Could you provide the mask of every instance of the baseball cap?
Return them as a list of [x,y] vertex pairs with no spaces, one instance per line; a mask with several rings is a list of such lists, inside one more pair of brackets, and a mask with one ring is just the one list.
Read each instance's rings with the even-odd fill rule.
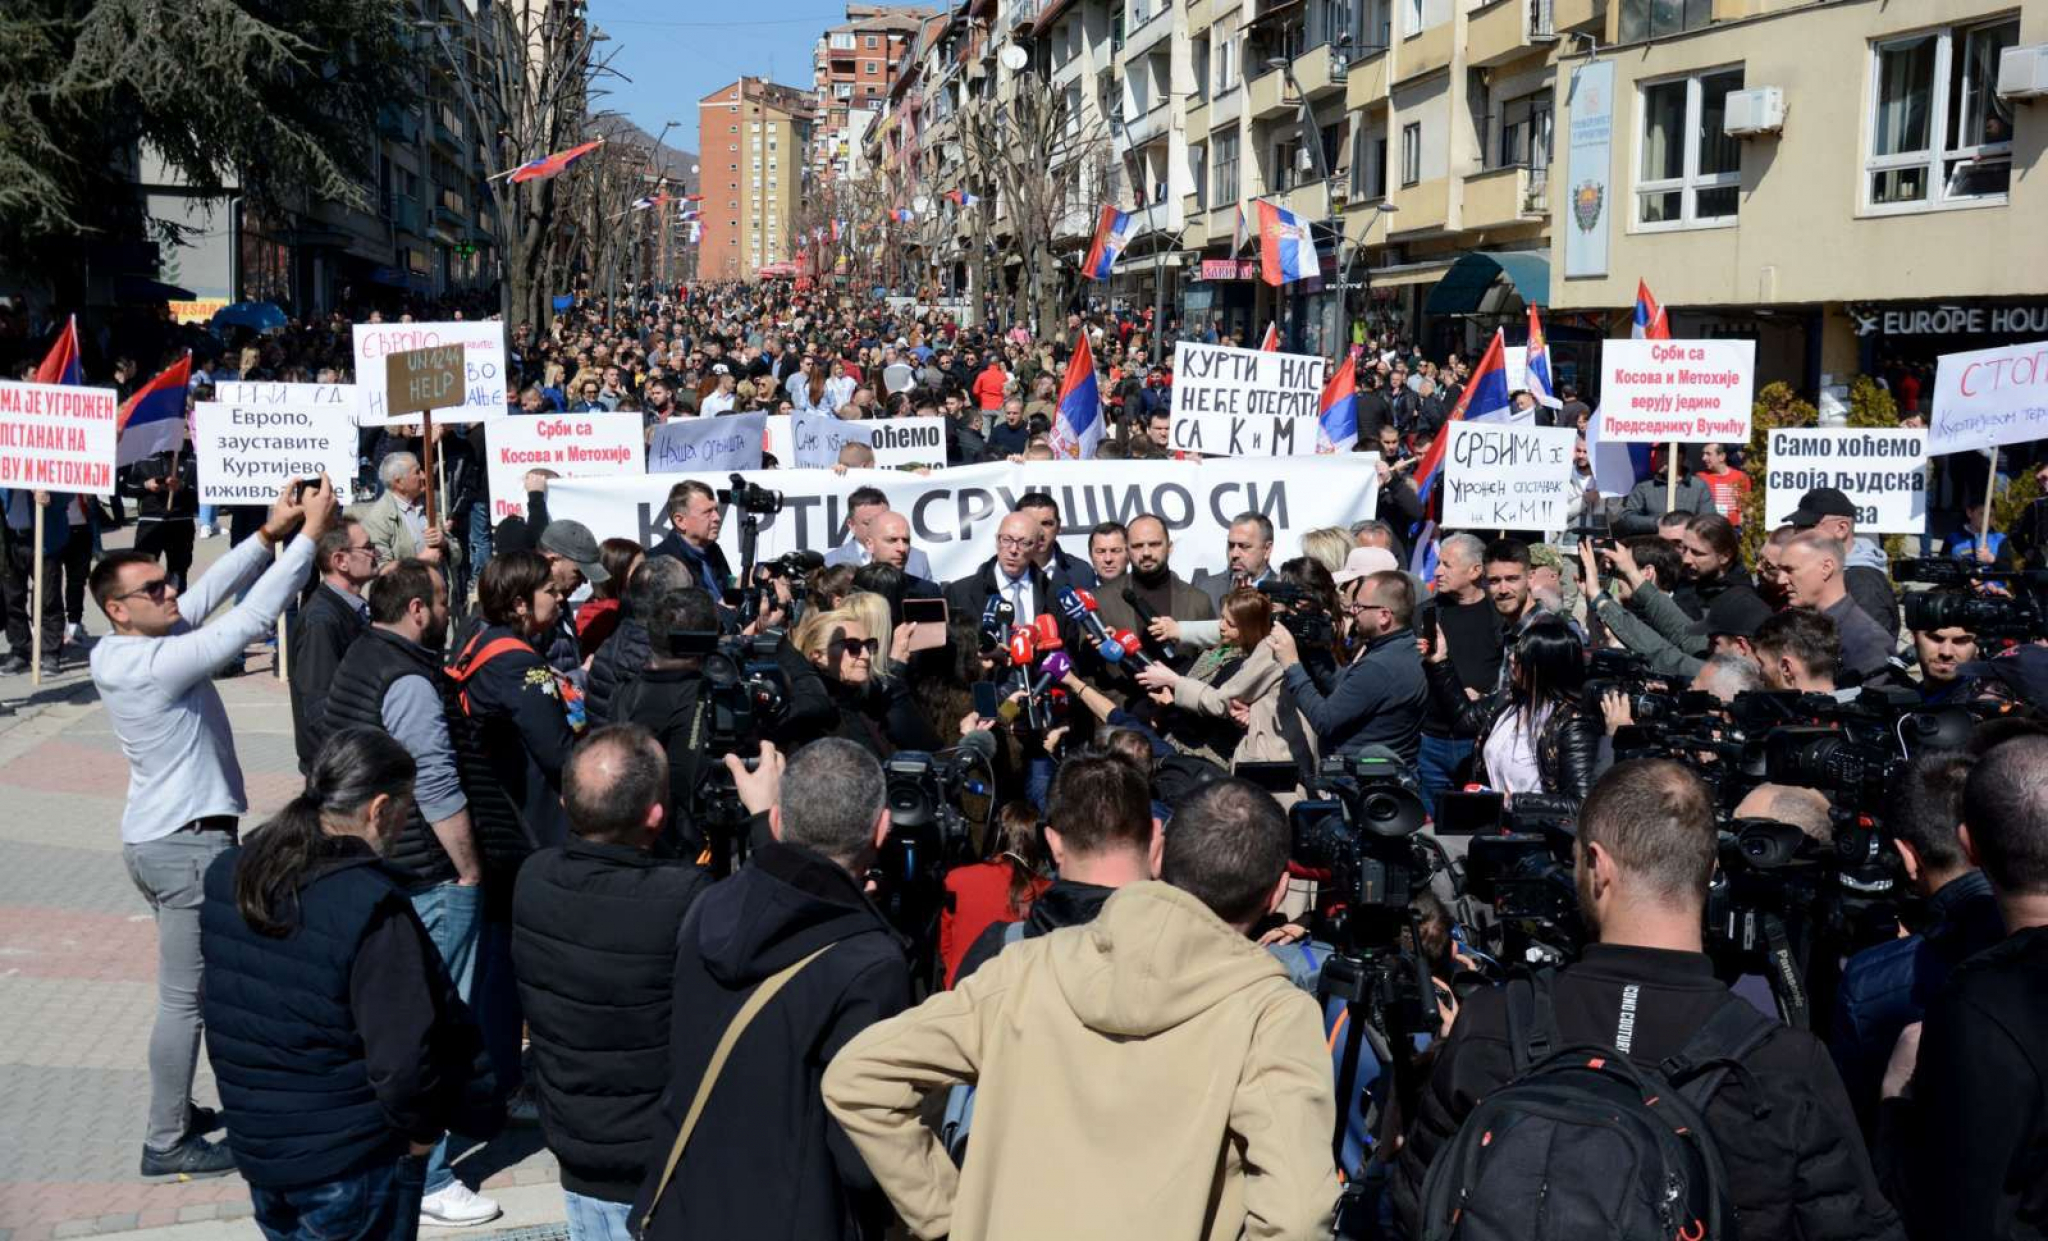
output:
[[1762,625],[1774,615],[1773,609],[1753,590],[1732,588],[1723,592],[1708,605],[1703,622],[1704,632],[1709,635],[1726,635],[1753,640]]
[[1788,523],[1799,529],[1810,528],[1826,517],[1842,517],[1854,521],[1858,511],[1841,490],[1829,487],[1810,489],[1802,495],[1798,506],[1788,519]]
[[592,586],[600,585],[609,580],[609,574],[600,561],[598,544],[591,532],[583,523],[570,519],[557,519],[549,522],[536,545],[540,551],[561,556],[573,562]]
[[1353,547],[1348,554],[1344,566],[1332,575],[1333,583],[1340,587],[1350,582],[1375,573],[1398,570],[1398,562],[1391,552],[1384,548],[1374,547]]

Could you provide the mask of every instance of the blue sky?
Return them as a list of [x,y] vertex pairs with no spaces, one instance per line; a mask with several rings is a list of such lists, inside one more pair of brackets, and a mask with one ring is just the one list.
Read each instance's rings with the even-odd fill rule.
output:
[[611,66],[631,80],[606,79],[601,85],[611,93],[596,105],[620,111],[650,135],[658,135],[669,120],[679,122],[668,143],[694,152],[697,148],[696,101],[745,73],[808,89],[812,80],[811,50],[819,33],[843,21],[844,5],[830,0],[621,0],[589,0],[589,15],[614,41],[602,47],[617,54]]

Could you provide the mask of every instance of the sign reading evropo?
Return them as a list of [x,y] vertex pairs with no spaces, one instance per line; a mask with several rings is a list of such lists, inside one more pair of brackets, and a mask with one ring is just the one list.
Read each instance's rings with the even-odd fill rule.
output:
[[1940,356],[1938,363],[1927,446],[1936,455],[2048,438],[2048,341]]
[[259,403],[199,402],[193,409],[193,444],[198,475],[200,504],[269,506],[288,483],[327,474],[338,498],[346,500],[357,471],[358,434],[351,409],[340,405],[300,406]]
[[507,364],[503,322],[490,320],[431,323],[371,323],[352,326],[355,376],[362,425],[386,425],[419,420],[412,415],[393,415],[386,409],[386,359],[391,354],[450,345],[462,345],[465,380],[463,389],[449,406],[433,408],[435,422],[472,422],[497,418],[507,413]]
[[1855,525],[1858,533],[1922,533],[1925,529],[1928,502],[1927,479],[1927,431],[1916,429],[1804,428],[1771,430],[1766,463],[1765,525],[1773,529],[1787,522],[1801,495],[1812,488],[1829,487],[1841,490],[1858,510]]
[[1325,380],[1324,358],[1181,341],[1176,344],[1170,443],[1175,450],[1213,455],[1262,457],[1314,455],[1317,451],[1318,403]]
[[636,412],[504,418],[493,420],[485,432],[492,521],[526,514],[524,478],[527,471],[546,468],[562,479],[643,474],[645,469],[642,417]]
[[1610,340],[1602,341],[1602,440],[1612,442],[1746,442],[1751,434],[1755,342],[1744,340]]
[[1460,421],[1449,424],[1450,440],[1445,457],[1446,487],[1442,524],[1445,529],[1502,529],[1546,530],[1563,528],[1576,487],[1573,477],[1574,451],[1577,434],[1575,428]]

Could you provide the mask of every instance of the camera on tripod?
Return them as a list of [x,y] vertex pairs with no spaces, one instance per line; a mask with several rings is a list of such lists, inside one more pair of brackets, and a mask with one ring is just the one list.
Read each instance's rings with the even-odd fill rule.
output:
[[[1932,585],[1934,590],[1904,594],[1902,601],[1905,626],[1916,632],[1960,627],[1986,639],[2028,640],[2048,632],[2048,570],[2011,570],[1948,558],[1926,558],[1895,561],[1891,571],[1896,582]],[[1991,583],[2008,592],[2003,595],[1980,593],[1978,588]]]
[[960,804],[963,795],[987,796],[993,776],[994,739],[988,732],[974,732],[956,749],[938,752],[898,751],[883,763],[890,830],[870,875],[875,884],[872,899],[888,921],[912,943],[912,959],[921,970],[936,960],[938,920],[945,903],[944,875],[951,867],[976,860],[979,851],[969,821]]
[[728,637],[709,630],[678,630],[653,635],[653,642],[673,658],[698,660],[703,680],[698,738],[700,750],[712,761],[703,764],[691,816],[709,830],[734,831],[749,818],[722,758],[735,753],[752,764],[762,741],[786,718],[791,685],[776,655],[780,638],[774,635]]
[[731,488],[717,490],[716,496],[719,503],[737,508],[741,513],[757,516],[770,516],[780,512],[784,504],[784,494],[747,481],[739,473],[729,475]]

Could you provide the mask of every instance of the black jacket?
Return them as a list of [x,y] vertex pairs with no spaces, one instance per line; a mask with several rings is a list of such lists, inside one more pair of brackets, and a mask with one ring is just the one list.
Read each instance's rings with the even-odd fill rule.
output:
[[326,583],[317,580],[289,629],[290,690],[295,744],[301,773],[308,772],[318,748],[318,723],[324,714],[327,695],[335,674],[348,647],[369,626],[366,616]]
[[[479,731],[485,754],[499,784],[515,804],[535,846],[559,845],[567,839],[567,821],[561,805],[562,772],[575,743],[558,676],[526,640],[503,626],[485,626],[463,651],[471,658],[465,664],[459,655],[449,674],[461,678],[463,707]],[[484,659],[484,652],[502,642],[501,652]]]
[[715,602],[723,603],[723,591],[734,584],[731,569],[721,547],[714,541],[700,550],[687,543],[678,531],[672,530],[648,551],[648,556],[669,556],[680,560],[690,571],[694,584],[710,594]]
[[[1032,938],[1063,928],[1092,922],[1116,888],[1057,879],[1034,900],[1025,920],[1024,938]],[[966,978],[1001,951],[1008,922],[999,921],[985,927],[963,956],[952,986],[958,987]]]
[[910,974],[902,943],[845,869],[806,849],[773,842],[757,850],[736,877],[715,885],[694,902],[679,931],[668,1078],[654,1150],[633,1214],[644,1217],[663,1163],[718,1041],[752,990],[770,976],[829,945],[829,949],[784,987],[735,1046],[646,1234],[654,1239],[737,1238],[784,1241],[880,1237],[892,1213],[861,1157],[824,1108],[819,1087],[826,1064],[858,1033],[910,1005]]
[[694,865],[662,860],[630,847],[571,838],[564,846],[539,851],[521,868],[513,901],[512,957],[533,1051],[536,1089],[548,1145],[559,1161],[565,1189],[612,1202],[631,1202],[647,1166],[659,1160],[657,1108],[667,1075],[677,933],[686,911],[711,880]]
[[[1574,818],[1599,774],[1599,754],[1605,723],[1573,702],[1552,711],[1537,735],[1535,748],[1542,787],[1541,793],[1516,793],[1514,809],[1540,814],[1553,814]],[[1469,700],[1449,660],[1424,664],[1432,695],[1439,709],[1451,716],[1460,735],[1468,730],[1476,737],[1471,781],[1489,787],[1484,755],[1486,741],[1511,704],[1511,694],[1504,690]]]
[[[1484,695],[1493,692],[1498,686],[1504,658],[1500,615],[1490,599],[1484,597],[1464,605],[1446,597],[1439,597],[1427,607],[1434,613],[1449,649],[1449,663],[1462,685]],[[1476,735],[1467,729],[1473,721],[1463,720],[1444,709],[1444,703],[1432,694],[1425,717],[1424,732],[1432,736],[1467,739]],[[1429,613],[1421,610],[1418,614],[1418,627]],[[1421,636],[1435,640],[1435,635],[1424,631]]]
[[[1823,1046],[1809,1034],[1783,1027],[1743,1061],[1755,1083],[1755,1095],[1740,1075],[1729,1076],[1706,1110],[1724,1163],[1743,1238],[1815,1240],[1904,1237],[1899,1220],[1878,1187],[1845,1093]],[[1594,944],[1579,963],[1559,971],[1554,991],[1560,1043],[1614,1046],[1623,1036],[1624,996],[1634,1001],[1626,1055],[1650,1067],[1679,1051],[1701,1023],[1723,1003],[1738,1002],[1716,978],[1704,954]],[[1496,987],[1469,996],[1433,1067],[1393,1175],[1392,1194],[1397,1215],[1411,1235],[1421,1235],[1417,1225],[1423,1179],[1431,1162],[1479,1100],[1513,1078],[1504,992]]]
[[1848,565],[1843,571],[1844,586],[1859,608],[1868,614],[1894,641],[1898,636],[1902,620],[1895,592],[1886,573],[1870,565]]
[[586,718],[592,728],[614,722],[614,702],[619,690],[646,669],[651,651],[650,637],[644,625],[630,615],[622,615],[618,625],[594,655],[586,676],[585,697]]
[[1928,1009],[1921,1038],[1909,1112],[1913,1122],[1899,1162],[1903,1205],[1915,1239],[2024,1241],[2048,1236],[2048,1032],[2048,926],[2023,930],[1960,965]]

